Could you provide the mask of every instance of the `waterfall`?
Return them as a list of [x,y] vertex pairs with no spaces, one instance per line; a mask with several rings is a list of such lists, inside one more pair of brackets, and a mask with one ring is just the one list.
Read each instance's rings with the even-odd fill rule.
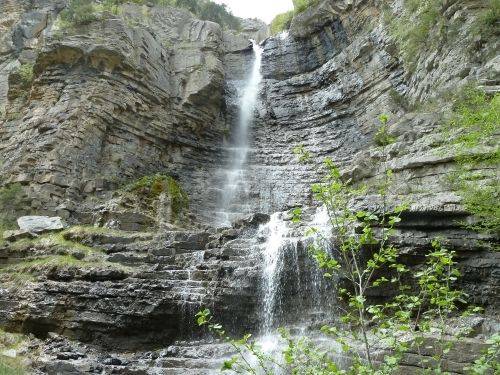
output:
[[243,213],[232,209],[231,206],[235,202],[236,194],[243,183],[245,170],[244,167],[249,149],[249,142],[248,131],[253,121],[257,101],[259,92],[259,87],[262,77],[260,70],[263,50],[259,44],[252,40],[254,60],[251,72],[244,86],[239,104],[239,113],[237,126],[234,130],[230,152],[230,165],[226,172],[226,181],[222,191],[222,195],[218,213],[219,221],[223,224],[230,224],[231,220],[231,214]]
[[284,266],[283,257],[283,250],[287,243],[287,236],[288,230],[286,222],[282,220],[280,213],[274,213],[271,217],[269,222],[259,228],[259,233],[268,237],[264,245],[263,284],[263,325],[262,329],[264,334],[270,334],[275,322],[275,311],[276,305],[280,296],[280,288],[279,277]]
[[[261,307],[260,344],[264,351],[269,353],[278,350],[280,339],[274,330],[281,324],[288,324],[292,318],[293,328],[305,330],[304,318],[310,322],[323,321],[333,309],[332,302],[328,297],[332,291],[331,287],[323,276],[323,272],[317,268],[314,260],[308,254],[304,259],[304,252],[309,244],[314,242],[327,251],[331,252],[330,241],[332,228],[326,207],[322,206],[316,209],[310,220],[300,231],[309,226],[316,228],[317,232],[308,236],[295,236],[297,229],[290,225],[288,221],[283,219],[284,214],[279,212],[271,215],[269,222],[260,226],[258,232],[258,237],[265,239],[262,248],[263,263],[262,268]],[[291,289],[296,291],[294,295],[287,294]],[[299,251],[302,257],[299,260]]]

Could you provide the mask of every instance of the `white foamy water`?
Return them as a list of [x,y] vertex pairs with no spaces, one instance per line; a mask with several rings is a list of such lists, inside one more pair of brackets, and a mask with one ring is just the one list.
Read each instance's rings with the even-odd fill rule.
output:
[[263,281],[263,325],[262,329],[265,334],[270,334],[275,321],[275,310],[280,291],[279,276],[284,265],[283,258],[283,250],[288,242],[287,238],[288,228],[286,222],[282,220],[281,213],[274,213],[267,224],[262,225],[258,232],[268,237],[264,245],[264,249]]
[[262,77],[260,70],[261,66],[263,49],[258,43],[252,41],[253,46],[254,60],[251,72],[245,84],[239,105],[239,114],[237,127],[235,128],[233,138],[233,143],[230,147],[231,156],[230,157],[231,162],[226,173],[226,182],[223,189],[219,212],[220,219],[218,220],[223,224],[230,224],[231,205],[235,199],[236,193],[241,186],[244,178],[245,172],[244,165],[246,161],[249,149],[249,140],[248,133],[254,119],[254,115],[259,93],[259,87]]

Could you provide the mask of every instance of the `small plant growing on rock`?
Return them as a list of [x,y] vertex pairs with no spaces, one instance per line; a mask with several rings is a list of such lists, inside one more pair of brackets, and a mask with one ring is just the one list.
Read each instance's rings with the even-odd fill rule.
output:
[[23,64],[19,67],[17,72],[21,78],[21,79],[25,85],[26,85],[30,84],[33,80],[34,74],[34,64],[30,63],[26,63],[24,64]]
[[376,132],[374,136],[374,140],[377,145],[380,146],[386,146],[395,142],[395,138],[390,135],[388,131],[388,123],[390,119],[389,115],[385,114],[381,114],[379,117],[379,120],[381,124]]
[[490,346],[486,349],[481,357],[474,361],[474,363],[470,366],[465,369],[472,375],[482,375],[491,373],[494,374],[500,374],[500,334],[496,333],[491,336],[487,341]]
[[396,90],[392,88],[389,92],[389,96],[391,100],[398,109],[408,110],[410,107],[410,105],[407,98]]

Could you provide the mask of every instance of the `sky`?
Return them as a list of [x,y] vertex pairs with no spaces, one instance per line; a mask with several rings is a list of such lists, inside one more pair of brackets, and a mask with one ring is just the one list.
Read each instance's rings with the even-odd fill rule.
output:
[[276,15],[287,11],[293,9],[293,5],[292,0],[212,0],[217,3],[222,4],[226,4],[233,14],[239,17],[246,18],[259,18],[269,24]]

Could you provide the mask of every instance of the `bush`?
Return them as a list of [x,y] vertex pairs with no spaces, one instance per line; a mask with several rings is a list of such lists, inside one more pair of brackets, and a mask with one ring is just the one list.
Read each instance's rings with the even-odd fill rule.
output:
[[115,13],[119,13],[117,11],[118,6],[127,2],[131,2],[137,4],[145,4],[152,3],[158,6],[170,6],[185,9],[189,11],[199,18],[205,20],[215,22],[225,28],[236,30],[240,29],[241,25],[240,19],[232,14],[227,8],[225,4],[218,4],[209,0],[106,0],[105,6],[112,8]]

